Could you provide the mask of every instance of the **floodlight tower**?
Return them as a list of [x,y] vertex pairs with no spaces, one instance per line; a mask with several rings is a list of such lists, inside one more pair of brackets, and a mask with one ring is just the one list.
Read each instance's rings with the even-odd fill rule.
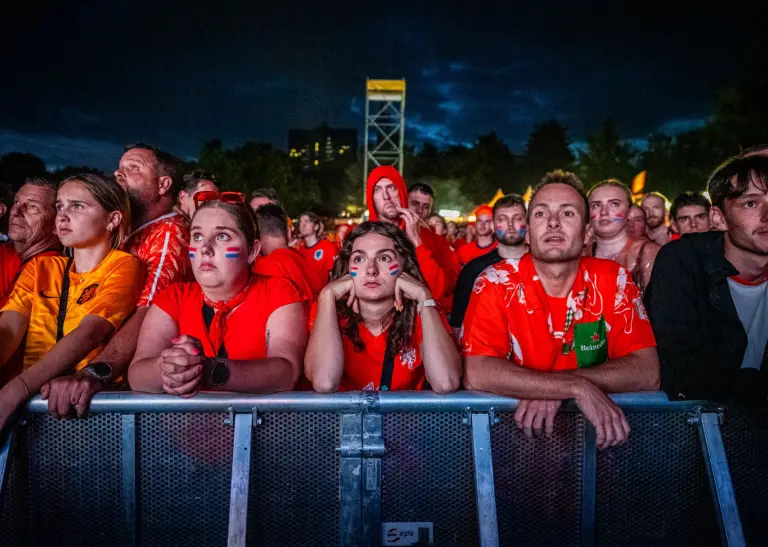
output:
[[[405,79],[397,80],[379,80],[367,79],[366,86],[365,123],[364,146],[364,163],[363,176],[366,181],[371,170],[380,165],[394,165],[402,175],[404,156],[404,138],[405,118],[404,114],[406,83]],[[364,191],[364,204],[367,197]]]

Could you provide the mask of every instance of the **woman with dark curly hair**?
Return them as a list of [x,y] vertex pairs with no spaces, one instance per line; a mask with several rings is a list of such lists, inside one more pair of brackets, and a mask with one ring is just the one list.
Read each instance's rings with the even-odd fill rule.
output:
[[430,292],[419,268],[414,247],[404,234],[393,225],[379,222],[364,222],[347,235],[333,270],[331,283],[321,291],[312,312],[310,340],[305,357],[305,373],[316,391],[422,389],[426,380],[435,392],[448,393],[458,389],[461,376],[461,360],[446,321]]

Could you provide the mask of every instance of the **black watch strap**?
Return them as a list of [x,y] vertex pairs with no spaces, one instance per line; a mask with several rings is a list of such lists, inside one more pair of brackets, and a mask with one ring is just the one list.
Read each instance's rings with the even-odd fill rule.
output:
[[114,375],[112,366],[105,362],[98,361],[89,363],[82,371],[100,380],[105,383],[114,379]]
[[230,372],[227,363],[225,359],[216,358],[212,358],[213,363],[210,374],[209,383],[210,387],[221,387],[228,381]]

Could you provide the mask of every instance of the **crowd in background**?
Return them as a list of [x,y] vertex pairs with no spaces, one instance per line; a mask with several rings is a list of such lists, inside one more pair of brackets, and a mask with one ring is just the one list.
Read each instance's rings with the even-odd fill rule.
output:
[[0,253],[0,429],[30,396],[40,393],[55,416],[85,415],[94,393],[118,387],[190,398],[203,389],[256,394],[295,389],[319,391],[428,389],[445,394],[463,387],[520,398],[514,420],[527,435],[550,434],[562,400],[572,399],[596,429],[599,447],[615,446],[628,438],[629,423],[607,393],[664,389],[671,398],[701,398],[755,406],[768,404],[768,147],[757,147],[725,161],[707,180],[708,196],[689,192],[674,198],[668,211],[666,197],[650,192],[636,205],[629,189],[620,180],[592,181],[589,190],[573,173],[553,169],[534,189],[529,202],[513,193],[475,210],[475,221],[462,227],[431,213],[435,192],[425,183],[408,184],[393,166],[376,167],[367,178],[368,219],[356,226],[340,225],[334,233],[312,212],[303,213],[295,224],[287,217],[275,192],[267,188],[249,196],[224,190],[214,174],[202,171],[184,173],[175,157],[152,146],[140,143],[127,147],[112,177],[83,173],[57,183],[43,178],[30,179],[14,194],[2,188],[0,210],[8,225]]

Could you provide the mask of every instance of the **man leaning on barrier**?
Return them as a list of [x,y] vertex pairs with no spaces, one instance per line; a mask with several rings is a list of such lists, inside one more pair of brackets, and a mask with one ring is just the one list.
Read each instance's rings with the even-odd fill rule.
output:
[[556,171],[547,175],[535,190],[529,206],[528,217],[530,252],[521,258],[518,271],[504,261],[487,268],[476,281],[462,328],[462,348],[466,359],[464,387],[520,398],[515,418],[518,426],[529,436],[545,429],[548,436],[552,433],[555,416],[563,400],[573,398],[585,417],[595,427],[598,448],[618,445],[628,437],[630,426],[620,409],[604,393],[655,390],[659,388],[659,364],[652,330],[637,288],[626,271],[613,261],[581,256],[588,222],[588,201],[581,182],[571,173]]

